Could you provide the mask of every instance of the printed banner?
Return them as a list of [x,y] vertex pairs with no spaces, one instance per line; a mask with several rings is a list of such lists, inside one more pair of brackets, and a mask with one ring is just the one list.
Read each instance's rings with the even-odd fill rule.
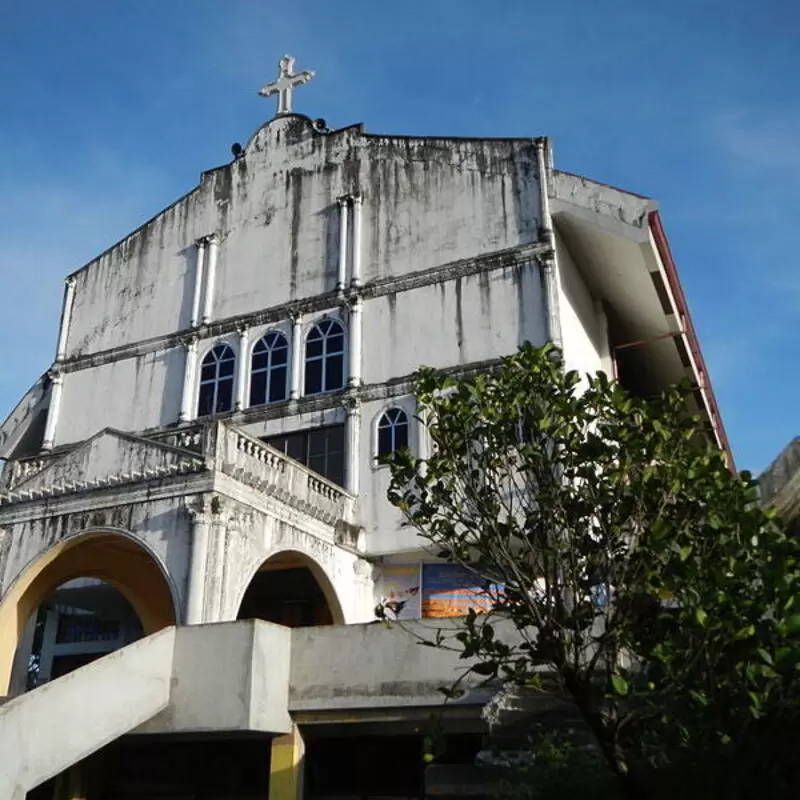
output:
[[427,617],[446,617],[465,616],[471,607],[477,612],[485,612],[490,610],[492,605],[491,597],[483,590],[482,581],[476,573],[460,565],[448,564],[423,564],[423,579],[422,616]]
[[421,618],[421,610],[420,563],[402,565],[387,565],[383,566],[382,589],[382,603],[390,619],[404,620],[417,619]]

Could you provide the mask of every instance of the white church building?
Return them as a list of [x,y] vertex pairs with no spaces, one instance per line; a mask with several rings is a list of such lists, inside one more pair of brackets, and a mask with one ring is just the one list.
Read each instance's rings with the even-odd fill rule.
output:
[[[203,172],[196,187],[67,278],[55,358],[0,427],[0,697],[0,798],[267,797],[273,799],[450,795],[448,767],[469,766],[488,735],[480,710],[492,694],[486,686],[443,708],[438,688],[453,678],[457,665],[450,654],[416,646],[409,636],[374,622],[375,605],[384,600],[410,624],[449,625],[466,576],[434,558],[385,497],[390,475],[377,459],[401,446],[425,455],[427,435],[415,416],[414,375],[422,364],[465,376],[487,370],[525,341],[557,344],[567,368],[613,374],[631,391],[648,396],[687,376],[694,383],[696,408],[722,449],[728,444],[655,201],[557,169],[549,139],[422,137],[368,133],[362,124],[336,129],[292,110],[292,91],[314,73],[296,72],[287,56],[276,81],[260,93],[279,95],[278,110],[225,165]],[[432,713],[443,732],[444,749],[430,765],[421,758]]]

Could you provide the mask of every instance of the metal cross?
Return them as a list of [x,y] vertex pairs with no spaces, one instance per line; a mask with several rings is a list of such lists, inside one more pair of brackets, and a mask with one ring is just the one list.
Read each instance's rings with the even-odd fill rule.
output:
[[286,55],[279,61],[279,75],[277,80],[264,86],[259,92],[260,96],[267,97],[278,94],[278,105],[277,116],[292,113],[292,93],[295,87],[311,80],[316,73],[312,70],[305,70],[298,73],[292,73],[295,60],[292,56]]

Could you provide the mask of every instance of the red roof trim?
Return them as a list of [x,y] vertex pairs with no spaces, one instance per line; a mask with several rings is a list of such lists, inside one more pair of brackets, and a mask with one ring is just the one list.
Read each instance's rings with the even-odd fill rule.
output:
[[686,334],[692,354],[702,379],[700,384],[713,417],[711,422],[717,433],[721,445],[731,467],[735,470],[734,458],[715,396],[708,371],[700,347],[674,261],[658,210],[653,210],[648,213],[649,226],[666,271],[666,276],[676,303],[681,322]]

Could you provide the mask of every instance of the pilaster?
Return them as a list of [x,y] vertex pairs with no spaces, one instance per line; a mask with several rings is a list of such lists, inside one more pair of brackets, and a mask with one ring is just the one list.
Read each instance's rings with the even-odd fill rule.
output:
[[269,784],[269,800],[301,800],[303,796],[303,768],[305,745],[299,730],[295,724],[291,733],[273,739],[271,745],[270,779]]

